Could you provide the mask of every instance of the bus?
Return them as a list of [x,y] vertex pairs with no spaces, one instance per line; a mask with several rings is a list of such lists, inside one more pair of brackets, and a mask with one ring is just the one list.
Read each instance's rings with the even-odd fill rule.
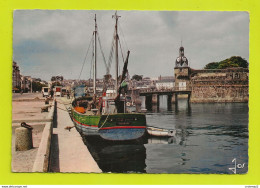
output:
[[62,86],[55,86],[54,88],[55,96],[57,96],[61,97],[61,92]]
[[48,87],[42,87],[42,93],[43,97],[48,97],[49,96],[50,88]]

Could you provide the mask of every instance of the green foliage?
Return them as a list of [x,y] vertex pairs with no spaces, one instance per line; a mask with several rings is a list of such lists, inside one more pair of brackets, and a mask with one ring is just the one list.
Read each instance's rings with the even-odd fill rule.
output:
[[241,57],[239,56],[233,56],[229,58],[219,62],[213,62],[208,64],[203,68],[206,69],[224,69],[228,68],[237,67],[248,68],[248,64],[249,65],[247,61]]
[[41,91],[42,89],[42,87],[47,87],[47,85],[43,84],[42,84],[39,82],[37,82],[33,81],[32,84],[32,90],[35,91]]
[[51,79],[51,81],[63,81],[64,77],[63,79],[63,76],[52,76]]
[[56,86],[62,86],[60,82],[53,82],[52,84],[52,88],[54,88]]
[[224,69],[234,67],[239,67],[239,65],[231,61],[221,61],[219,64],[218,69]]
[[217,69],[219,64],[218,62],[213,62],[208,64],[203,68],[206,69]]

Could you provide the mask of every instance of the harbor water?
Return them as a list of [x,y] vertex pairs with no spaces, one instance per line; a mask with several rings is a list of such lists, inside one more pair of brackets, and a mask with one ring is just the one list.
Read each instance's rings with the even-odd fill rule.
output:
[[248,103],[234,103],[194,104],[188,105],[186,99],[179,100],[178,107],[174,105],[167,106],[167,96],[160,96],[160,107],[153,106],[146,112],[147,125],[157,127],[169,129],[176,129],[176,136],[169,138],[148,137],[132,142],[109,142],[105,141],[97,135],[82,135],[85,144],[103,172],[122,173],[178,173],[231,174],[235,173],[240,174],[247,173],[248,169]]

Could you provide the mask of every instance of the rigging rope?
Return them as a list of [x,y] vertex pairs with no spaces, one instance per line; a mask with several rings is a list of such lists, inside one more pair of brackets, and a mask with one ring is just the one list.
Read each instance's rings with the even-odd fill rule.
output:
[[99,129],[101,129],[105,124],[110,114],[108,114],[105,120],[102,125]]
[[110,72],[110,70],[113,58],[114,52],[114,48],[115,44],[114,39],[115,33],[115,29],[114,32],[112,40],[111,47],[109,55],[109,57],[107,65],[107,74],[111,73]]
[[[93,67],[94,55],[94,42],[93,44],[93,48],[91,61],[90,74],[90,80],[92,78],[91,75]],[[94,70],[93,72],[93,79],[94,77]]]
[[80,79],[84,66],[86,62],[87,57],[90,47],[94,40],[94,32],[91,39],[91,40],[86,53],[83,63],[80,73],[78,80]]
[[129,50],[129,49],[126,41],[124,35],[123,31],[121,27],[121,24],[117,24],[119,25],[119,29],[122,34],[124,43],[125,43],[127,50],[128,52]]
[[108,66],[106,62],[105,56],[103,51],[100,39],[98,32],[97,31],[98,40],[101,52],[103,59],[106,69],[108,68]]
[[124,58],[121,44],[119,37],[118,38],[118,39],[121,51],[123,62],[124,64]]

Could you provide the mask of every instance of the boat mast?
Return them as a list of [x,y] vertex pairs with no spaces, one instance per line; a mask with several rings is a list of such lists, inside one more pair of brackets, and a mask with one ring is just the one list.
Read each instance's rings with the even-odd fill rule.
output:
[[115,62],[116,60],[115,67],[116,70],[115,71],[116,73],[115,78],[116,84],[115,82],[116,96],[118,93],[118,30],[117,32],[118,28],[117,29],[118,22],[118,18],[122,16],[118,16],[117,14],[117,10],[115,13],[116,14],[112,16],[113,19],[114,17],[116,21],[115,28],[115,45],[116,49],[115,52]]
[[95,22],[95,26],[94,37],[95,41],[94,46],[94,59],[93,70],[94,74],[93,87],[94,93],[92,94],[96,95],[96,76],[97,72],[96,67],[97,62],[95,61],[97,61],[96,50],[96,42],[97,28],[96,17],[96,13],[95,15],[95,20],[94,18]]

